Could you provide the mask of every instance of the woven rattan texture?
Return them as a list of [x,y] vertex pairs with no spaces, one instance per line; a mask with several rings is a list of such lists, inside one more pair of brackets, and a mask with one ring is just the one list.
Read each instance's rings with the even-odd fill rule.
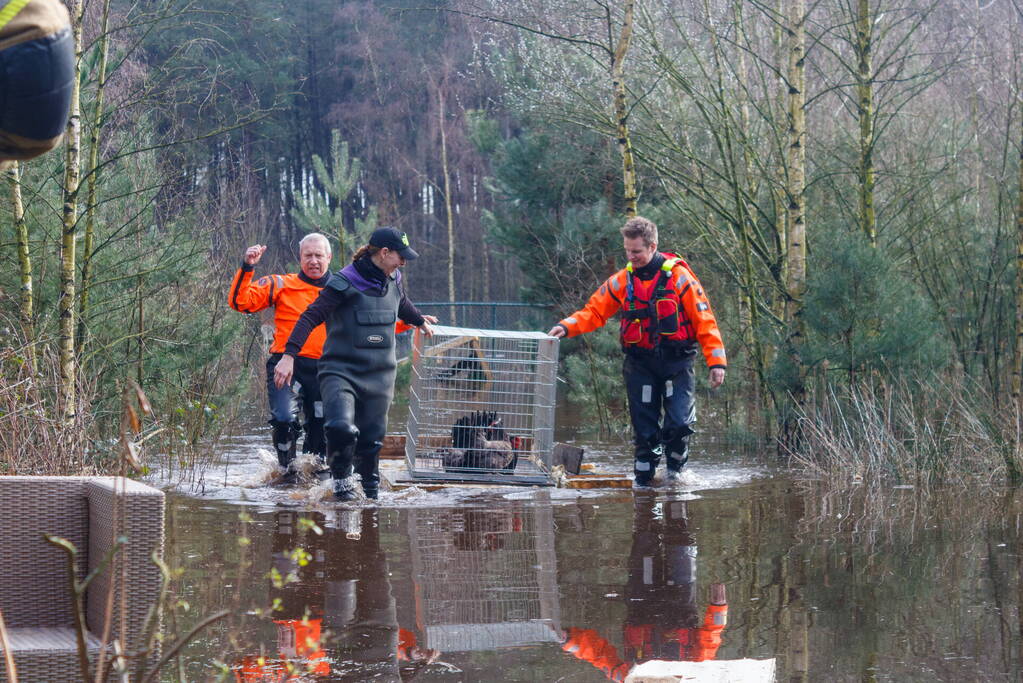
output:
[[[92,581],[86,595],[86,618],[90,643],[96,647],[104,631],[108,603],[112,605],[111,636],[119,638],[124,626],[128,652],[137,648],[148,612],[159,592],[161,577],[151,558],[153,551],[162,556],[164,537],[164,494],[158,490],[131,480],[107,477],[0,477],[0,605],[8,627],[17,630],[11,644],[21,681],[72,681],[80,678],[77,662],[65,552],[46,543],[41,534],[50,532],[72,541],[80,552],[79,580],[106,560],[118,536],[128,539],[121,551],[113,555],[113,562]],[[115,590],[112,604],[107,601],[111,588]],[[7,679],[0,665],[0,682]]]
[[0,599],[0,607],[7,627],[70,627],[73,621],[68,585],[67,561],[65,552],[47,542],[43,534],[51,534],[68,539],[80,550],[79,576],[84,576],[86,570],[89,517],[84,478],[4,477],[0,479]]

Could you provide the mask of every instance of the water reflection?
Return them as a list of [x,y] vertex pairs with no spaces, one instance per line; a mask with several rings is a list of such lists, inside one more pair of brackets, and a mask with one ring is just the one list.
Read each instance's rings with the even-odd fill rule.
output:
[[277,635],[277,657],[249,655],[234,664],[235,679],[247,683],[298,680],[360,680],[371,676],[380,680],[402,680],[437,658],[438,652],[418,646],[415,631],[402,628],[389,579],[388,558],[381,544],[378,510],[369,508],[332,511],[326,514],[283,511],[275,513],[269,593]]
[[637,492],[635,498],[631,548],[628,560],[628,576],[625,586],[626,614],[622,629],[622,654],[594,628],[571,627],[566,630],[563,650],[591,664],[612,680],[623,681],[635,665],[652,659],[699,662],[714,659],[721,644],[728,611],[725,586],[721,583],[711,583],[711,597],[702,619],[698,609],[697,570],[697,544],[689,528],[687,503],[683,501],[657,501],[655,494]]
[[[696,667],[736,666],[739,660],[776,660],[777,681],[934,680],[1019,681],[1023,656],[1021,627],[1023,503],[1006,497],[985,506],[968,498],[926,517],[911,498],[877,532],[851,500],[842,506],[774,482],[732,491],[703,491],[700,499],[683,501],[673,494],[604,496],[570,501],[493,498],[485,505],[301,511],[251,507],[248,552],[234,545],[239,507],[176,499],[167,559],[187,569],[178,594],[196,607],[192,621],[223,607],[231,608],[234,621],[213,627],[187,649],[188,680],[213,680],[219,659],[234,667],[227,680],[536,681],[598,681],[617,678],[649,658],[703,662]],[[727,599],[715,598],[717,582],[727,584]],[[308,518],[324,530],[318,536],[300,519]]]
[[558,642],[559,612],[552,511],[550,505],[540,508],[459,509],[440,511],[411,510],[408,520],[416,598],[416,619],[423,626],[427,646],[449,652],[485,651]]

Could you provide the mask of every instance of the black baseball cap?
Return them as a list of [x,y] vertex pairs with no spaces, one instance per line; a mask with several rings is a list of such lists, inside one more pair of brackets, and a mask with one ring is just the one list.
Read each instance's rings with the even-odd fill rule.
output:
[[407,235],[396,228],[389,226],[383,226],[375,230],[372,234],[369,241],[370,246],[383,247],[396,251],[406,260],[412,260],[418,258],[418,253],[409,246],[409,241]]

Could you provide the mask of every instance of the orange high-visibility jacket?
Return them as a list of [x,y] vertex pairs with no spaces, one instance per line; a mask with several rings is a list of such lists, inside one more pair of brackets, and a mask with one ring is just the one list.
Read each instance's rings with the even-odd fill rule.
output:
[[[666,285],[677,294],[684,314],[691,325],[709,368],[725,368],[727,364],[726,353],[718,326],[709,302],[701,284],[687,264],[680,260],[671,268],[671,274]],[[623,309],[627,298],[628,278],[633,277],[627,268],[623,268],[607,279],[593,294],[584,307],[559,322],[566,331],[568,338],[596,330],[606,324],[610,318]],[[665,258],[674,259],[672,254],[664,254]]]
[[233,670],[237,683],[283,683],[287,681],[307,680],[310,675],[317,677],[329,675],[331,671],[331,666],[321,645],[321,618],[306,620],[275,620],[278,630],[278,643],[280,658],[276,659],[261,655],[250,655],[235,663]]
[[664,644],[678,644],[677,661],[703,661],[714,660],[722,641],[722,635],[727,623],[727,605],[712,605],[707,606],[702,626],[695,628],[671,629],[665,632],[653,625],[641,625],[629,624],[625,626],[624,641],[625,657],[620,657],[616,648],[593,629],[568,628],[562,649],[579,659],[589,663],[601,671],[611,680],[623,681],[634,666],[650,659],[652,655],[662,657],[666,655]]
[[679,628],[662,631],[653,625],[644,625],[630,624],[625,626],[625,647],[627,656],[639,662],[646,661],[651,658],[651,653],[665,654],[665,645],[677,646],[678,650],[675,656],[680,661],[692,661],[697,662],[715,659],[718,650],[722,642],[722,634],[727,624],[728,605],[719,605],[709,604],[706,609],[702,625],[697,628]]
[[616,649],[594,629],[584,629],[571,627],[566,630],[566,640],[562,645],[562,649],[579,659],[587,662],[605,674],[610,680],[623,681],[631,669],[631,664],[621,659]]
[[[246,313],[254,313],[274,306],[274,337],[270,350],[271,354],[283,352],[294,325],[308,306],[319,294],[322,288],[306,281],[297,274],[278,274],[266,275],[253,282],[253,267],[244,264],[236,273],[229,290],[228,301],[231,308]],[[311,333],[300,351],[299,356],[320,359],[326,336],[325,324],[319,324]]]

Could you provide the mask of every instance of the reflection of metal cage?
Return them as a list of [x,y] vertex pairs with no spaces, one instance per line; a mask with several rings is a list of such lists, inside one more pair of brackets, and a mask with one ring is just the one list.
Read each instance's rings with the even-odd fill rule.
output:
[[412,511],[410,517],[413,575],[416,586],[416,618],[425,635],[425,647],[446,651],[488,650],[559,641],[560,618],[554,545],[553,509],[540,507],[517,510],[502,509],[494,510],[466,509],[445,511],[441,513]]
[[412,382],[406,444],[406,457],[411,475],[416,478],[520,484],[548,484],[553,440],[557,340],[542,333],[489,330],[435,326],[433,339],[416,332],[412,364]]

